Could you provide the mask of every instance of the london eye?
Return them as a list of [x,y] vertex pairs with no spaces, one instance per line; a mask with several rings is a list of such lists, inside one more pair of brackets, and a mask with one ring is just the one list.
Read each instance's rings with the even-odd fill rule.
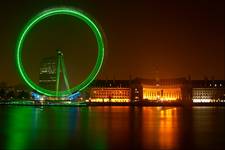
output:
[[[38,14],[32,18],[28,22],[20,33],[16,47],[16,63],[18,70],[19,74],[26,84],[34,90],[43,95],[48,96],[59,97],[63,97],[67,96],[70,100],[71,99],[77,96],[79,92],[83,90],[91,84],[92,82],[96,77],[100,70],[103,63],[104,55],[104,43],[103,36],[99,28],[95,22],[89,16],[82,12],[78,10],[72,8],[62,7],[56,7],[58,8],[54,8],[43,11]],[[28,33],[37,23],[46,19],[51,16],[55,16],[58,15],[66,15],[74,17],[79,19],[88,25],[94,34],[97,42],[98,51],[96,63],[90,73],[85,80],[84,80],[79,84],[73,87],[70,86],[70,84],[67,73],[66,66],[65,67],[63,52],[59,50],[57,50],[56,75],[56,81],[55,90],[51,90],[44,88],[39,85],[38,85],[31,80],[24,67],[23,61],[22,54],[21,55],[23,49],[25,38]],[[61,72],[66,86],[66,90],[59,90],[59,84],[60,76]]]

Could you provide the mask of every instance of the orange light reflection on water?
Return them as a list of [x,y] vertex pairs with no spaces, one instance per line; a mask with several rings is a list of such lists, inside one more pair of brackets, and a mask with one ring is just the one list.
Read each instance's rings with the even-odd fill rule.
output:
[[177,108],[165,108],[157,107],[153,108],[145,107],[143,112],[144,112],[142,116],[143,118],[143,131],[142,129],[143,135],[143,144],[145,148],[149,148],[166,149],[173,149],[177,148],[178,133],[177,112]]

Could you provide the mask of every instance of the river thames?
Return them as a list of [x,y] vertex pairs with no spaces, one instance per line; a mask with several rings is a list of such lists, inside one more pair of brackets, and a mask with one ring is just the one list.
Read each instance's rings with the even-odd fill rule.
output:
[[52,106],[46,107],[24,106],[0,106],[0,149],[15,149],[22,150],[45,149],[69,149],[118,150],[122,149],[137,150],[145,149],[160,150],[180,150],[193,149],[214,150],[224,149],[225,145],[225,107],[194,107],[187,109],[180,107],[139,107],[117,106],[75,107],[58,107]]

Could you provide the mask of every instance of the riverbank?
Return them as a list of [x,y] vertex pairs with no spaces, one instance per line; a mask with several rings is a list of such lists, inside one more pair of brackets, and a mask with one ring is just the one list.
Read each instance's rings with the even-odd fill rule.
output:
[[225,103],[197,103],[189,104],[185,104],[181,102],[139,102],[127,103],[123,102],[119,103],[107,102],[88,102],[87,105],[90,106],[166,106],[164,107],[169,106],[225,106]]
[[41,101],[25,100],[15,100],[11,101],[0,101],[0,105],[12,105],[27,106],[68,106],[72,107],[76,106],[80,107],[78,106],[87,106],[86,102],[82,102],[68,101]]
[[81,101],[83,102],[71,101],[64,101],[60,100],[54,101],[42,101],[24,100],[10,100],[6,101],[0,101],[0,105],[11,105],[30,106],[67,106],[71,107],[90,106],[166,106],[188,106],[188,107],[195,106],[225,106],[225,103],[218,102],[216,103],[191,103],[187,104],[180,102],[182,101],[170,102],[148,102],[144,101],[140,102],[102,102],[87,102]]

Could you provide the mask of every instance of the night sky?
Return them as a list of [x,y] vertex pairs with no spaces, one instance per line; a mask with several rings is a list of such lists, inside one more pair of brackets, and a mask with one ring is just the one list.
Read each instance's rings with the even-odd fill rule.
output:
[[[113,1],[81,0],[83,1],[69,0],[38,0],[34,1],[28,0],[27,1],[5,2],[0,4],[0,38],[1,42],[0,47],[0,82],[3,81],[13,85],[21,82],[15,66],[14,54],[17,37],[28,20],[40,11],[57,6],[67,6],[76,8],[82,10],[88,14],[100,25],[105,36],[106,48],[106,56],[103,67],[98,77],[102,79],[129,79],[129,76],[133,77],[153,78],[157,77],[162,78],[167,78],[186,77],[191,74],[192,79],[202,79],[206,75],[209,79],[213,76],[217,79],[224,79],[224,2],[216,0],[169,0],[164,0]],[[68,17],[62,16],[54,17],[42,22],[33,28],[26,39],[23,53],[25,66],[31,78],[37,81],[40,62],[41,58],[54,55],[56,50],[59,49],[63,51],[68,72],[71,82],[75,83],[82,80],[90,71],[95,60],[97,52],[96,42],[93,34],[88,27],[81,21]]]

